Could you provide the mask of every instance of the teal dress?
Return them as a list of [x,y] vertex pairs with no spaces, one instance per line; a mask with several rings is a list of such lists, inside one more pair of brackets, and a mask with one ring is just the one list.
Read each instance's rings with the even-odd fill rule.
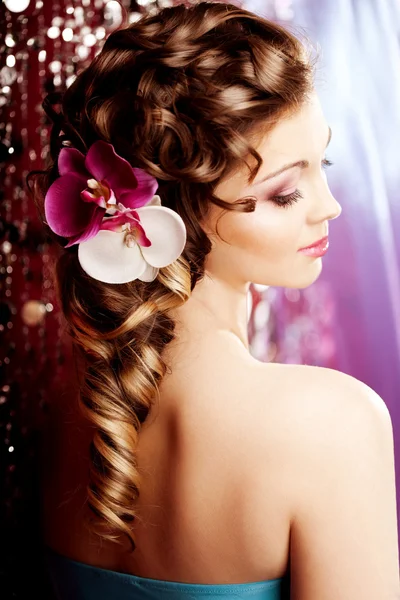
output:
[[220,600],[225,597],[230,598],[248,600],[290,600],[289,583],[287,577],[250,583],[230,584],[198,584],[159,580],[130,575],[95,567],[69,559],[47,548],[46,553],[46,560],[49,572],[56,594],[57,600],[157,600],[161,599],[170,600]]

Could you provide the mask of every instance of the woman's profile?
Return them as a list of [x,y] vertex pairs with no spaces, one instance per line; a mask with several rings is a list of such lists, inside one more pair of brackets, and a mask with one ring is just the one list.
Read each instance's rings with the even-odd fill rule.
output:
[[60,113],[43,104],[54,122],[51,138],[49,167],[34,193],[46,226],[61,246],[55,273],[63,315],[76,354],[77,402],[55,399],[43,455],[43,525],[49,568],[58,597],[65,600],[250,597],[254,600],[393,600],[400,597],[392,423],[384,401],[365,384],[341,372],[312,366],[263,363],[251,356],[247,331],[247,302],[250,283],[305,289],[318,279],[328,245],[329,223],[340,215],[342,209],[328,188],[326,150],[332,134],[313,85],[314,63],[305,45],[281,26],[231,4],[206,2],[165,8],[109,35],[98,55],[63,94]]

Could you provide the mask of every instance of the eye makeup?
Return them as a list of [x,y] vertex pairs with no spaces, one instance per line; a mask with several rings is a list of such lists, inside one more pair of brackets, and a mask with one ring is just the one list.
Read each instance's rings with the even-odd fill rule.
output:
[[296,202],[303,197],[300,191],[296,189],[295,191],[289,194],[285,195],[276,195],[271,197],[270,200],[277,206],[284,208],[288,208]]
[[[275,194],[269,197],[269,198],[276,206],[284,208],[288,208],[291,206],[303,197],[302,193],[297,189],[287,194]],[[334,164],[331,161],[327,159],[322,159],[322,165],[324,169]]]
[[301,193],[297,188],[299,181],[299,177],[294,173],[289,176],[287,174],[279,184],[275,184],[272,189],[268,190],[266,196],[267,201],[270,201],[278,207],[287,208],[291,206],[301,198],[303,197]]

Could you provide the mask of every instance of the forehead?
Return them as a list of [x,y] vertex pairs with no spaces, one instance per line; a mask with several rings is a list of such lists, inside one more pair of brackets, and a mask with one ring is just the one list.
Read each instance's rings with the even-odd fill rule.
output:
[[279,120],[275,126],[259,139],[255,146],[257,150],[268,164],[267,167],[268,171],[273,171],[281,166],[283,160],[292,160],[309,159],[311,153],[315,150],[320,153],[326,147],[328,127],[317,93],[312,93],[297,111],[286,117]]
[[[253,139],[251,143],[261,156],[263,161],[253,185],[264,176],[277,170],[287,163],[303,160],[312,161],[324,152],[328,137],[328,125],[323,113],[319,98],[315,92],[309,95],[307,99],[297,111],[286,117],[282,117],[273,128]],[[248,179],[249,171],[244,164],[240,169],[227,180],[221,183],[216,190],[217,195],[228,201],[237,198],[240,189],[240,194],[248,189]],[[255,160],[251,157],[251,167],[255,166]]]

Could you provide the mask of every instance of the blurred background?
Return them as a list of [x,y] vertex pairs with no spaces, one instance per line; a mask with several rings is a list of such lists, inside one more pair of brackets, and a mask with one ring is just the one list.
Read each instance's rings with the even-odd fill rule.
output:
[[[320,53],[316,84],[333,136],[326,156],[335,164],[328,172],[329,185],[343,208],[342,217],[330,224],[330,250],[324,259],[324,270],[318,281],[305,290],[252,286],[249,325],[253,353],[259,360],[316,365],[341,370],[365,382],[383,398],[391,414],[394,431],[397,487],[399,491],[400,487],[400,236],[394,233],[400,229],[400,50],[399,46],[400,0],[249,0],[235,4],[282,23],[301,36],[309,38]],[[41,565],[37,496],[39,440],[51,405],[60,394],[68,394],[72,364],[70,348],[64,334],[52,279],[54,249],[50,240],[45,236],[24,182],[28,171],[42,168],[48,146],[49,124],[40,104],[47,93],[61,93],[101,48],[108,33],[119,27],[174,3],[170,0],[110,0],[5,0],[0,5],[0,425],[0,592],[2,599],[28,598],[37,590],[43,599],[52,597]]]

